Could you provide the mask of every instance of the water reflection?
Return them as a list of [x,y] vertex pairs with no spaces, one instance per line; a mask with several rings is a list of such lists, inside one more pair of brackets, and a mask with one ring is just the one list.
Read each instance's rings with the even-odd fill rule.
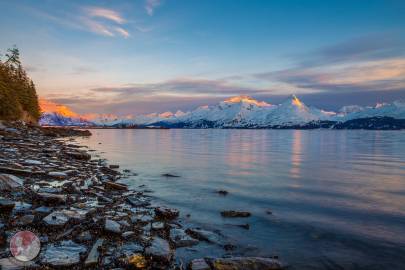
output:
[[[405,173],[405,132],[269,130],[97,130],[92,137],[80,140],[91,148],[106,152],[103,156],[115,163],[119,163],[123,169],[131,169],[139,175],[125,181],[137,188],[141,183],[155,191],[155,198],[192,215],[187,221],[202,227],[208,226],[220,230],[240,247],[256,247],[264,255],[272,255],[275,248],[278,254],[292,264],[300,265],[299,269],[323,269],[325,260],[342,269],[355,269],[342,266],[343,261],[362,266],[390,264],[391,269],[400,269],[397,265],[405,265],[405,259],[401,260],[398,254],[405,254]],[[252,218],[234,223],[249,222],[252,229],[241,232],[239,227],[231,228],[226,223],[233,222],[221,219],[219,212],[225,209],[248,210],[253,213]],[[175,179],[162,179],[160,175],[167,172],[182,175]],[[230,194],[225,197],[217,196],[214,191],[225,188]],[[265,214],[268,208],[273,210],[273,216]],[[209,247],[218,254],[225,251]]]
[[[302,151],[302,132],[304,131],[298,130],[294,130],[293,133],[292,141],[291,156],[291,162],[290,177],[295,178],[299,178],[300,176],[300,171]],[[299,186],[298,182],[295,186]]]

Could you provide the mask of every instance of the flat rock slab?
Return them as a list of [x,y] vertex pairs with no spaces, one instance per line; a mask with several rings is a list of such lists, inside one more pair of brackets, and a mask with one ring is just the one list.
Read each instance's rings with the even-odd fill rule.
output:
[[127,199],[128,203],[135,207],[145,207],[149,205],[151,205],[150,204],[149,200],[143,197],[135,196],[129,196],[131,197],[127,197]]
[[32,205],[31,204],[20,201],[16,202],[15,201],[14,213],[24,213],[29,211],[32,207]]
[[67,151],[69,152],[65,152],[65,156],[66,155],[72,158],[80,160],[89,160],[91,159],[91,155],[85,152]]
[[105,182],[105,187],[106,189],[119,190],[127,191],[128,189],[128,187],[126,185],[113,182],[109,181],[107,182]]
[[144,249],[142,245],[136,242],[129,242],[131,243],[126,243],[121,246],[117,249],[116,256],[119,257],[123,257],[128,258],[135,254],[142,253]]
[[189,267],[190,270],[211,270],[211,268],[204,259],[195,259],[191,261]]
[[171,249],[170,248],[169,243],[165,240],[159,237],[155,237],[152,242],[150,246],[145,249],[145,253],[147,256],[151,256],[154,260],[156,260],[160,261],[164,263],[168,263],[172,259],[173,253]]
[[39,266],[32,261],[27,262],[23,262],[19,261],[13,257],[9,257],[11,258],[4,258],[0,259],[0,269],[5,270],[16,270],[31,269],[35,269]]
[[0,191],[10,191],[21,190],[23,186],[23,180],[20,178],[16,176],[9,174],[0,174]]
[[195,245],[199,243],[199,241],[191,237],[182,229],[180,229],[174,228],[170,230],[170,236],[176,247],[186,247]]
[[219,235],[213,232],[197,228],[193,228],[195,229],[187,229],[186,232],[188,234],[192,237],[196,239],[216,244],[220,244],[221,240]]
[[117,222],[113,220],[109,219],[106,219],[105,222],[104,230],[107,232],[118,234],[121,233],[121,225]]
[[34,222],[35,216],[33,215],[26,215],[22,216],[13,221],[13,225],[18,226],[25,226],[30,224]]
[[162,207],[157,207],[159,208],[155,208],[155,214],[157,218],[162,219],[171,220],[177,218],[179,215],[179,211],[175,209],[164,208]]
[[69,220],[69,216],[68,218],[63,212],[59,211],[54,211],[43,219],[43,221],[46,225],[50,226],[61,227],[65,225]]
[[152,230],[163,230],[165,228],[165,224],[162,222],[153,222],[151,225]]
[[253,257],[232,257],[230,258],[221,258],[212,260],[212,265],[214,270],[248,270],[246,269],[253,270],[280,270],[286,268],[279,260],[271,258]]
[[38,199],[47,204],[51,205],[55,205],[62,204],[66,203],[67,198],[66,195],[55,194],[49,193],[45,193],[38,193],[36,194]]
[[34,208],[34,213],[42,215],[44,215],[48,214],[52,212],[53,208],[48,207],[44,206],[40,206],[42,207],[39,207],[35,209]]
[[60,179],[64,179],[68,177],[68,175],[66,173],[62,172],[49,172],[48,175],[54,178]]
[[104,241],[104,239],[98,239],[94,244],[90,252],[87,257],[86,261],[85,262],[85,266],[88,267],[93,266],[97,264],[99,260],[100,254],[99,248],[103,245]]
[[7,199],[1,198],[0,199],[0,213],[3,212],[11,212],[15,206],[15,202],[12,201]]
[[70,241],[63,241],[55,244],[51,244],[47,247],[45,252],[41,259],[41,263],[49,265],[53,267],[66,267],[75,265],[80,263],[80,255],[86,253],[87,249],[85,246],[77,244],[69,240]]

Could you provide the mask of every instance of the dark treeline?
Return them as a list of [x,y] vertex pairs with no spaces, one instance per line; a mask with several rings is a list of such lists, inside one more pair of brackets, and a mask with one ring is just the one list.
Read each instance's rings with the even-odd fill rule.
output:
[[7,50],[6,54],[2,58],[0,54],[0,119],[5,120],[23,120],[29,122],[37,122],[40,115],[40,110],[38,100],[34,83],[28,76],[21,63],[19,50],[15,47]]

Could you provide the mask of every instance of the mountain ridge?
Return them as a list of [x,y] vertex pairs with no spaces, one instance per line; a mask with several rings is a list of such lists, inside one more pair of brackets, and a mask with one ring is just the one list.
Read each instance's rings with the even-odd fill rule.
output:
[[341,123],[357,119],[365,119],[382,118],[386,117],[405,121],[405,102],[401,101],[396,101],[389,103],[378,104],[373,107],[365,107],[354,105],[346,106],[337,112],[326,111],[312,106],[308,106],[296,96],[292,95],[283,102],[277,105],[257,100],[245,95],[232,97],[213,105],[200,106],[194,110],[186,112],[178,111],[175,113],[170,112],[158,113],[120,118],[119,117],[86,119],[85,117],[69,117],[64,121],[62,116],[56,112],[47,112],[41,117],[40,122],[43,125],[66,125],[91,126],[118,127],[144,127],[161,126],[171,128],[282,128],[317,127],[315,126],[324,127],[326,122],[335,123]]

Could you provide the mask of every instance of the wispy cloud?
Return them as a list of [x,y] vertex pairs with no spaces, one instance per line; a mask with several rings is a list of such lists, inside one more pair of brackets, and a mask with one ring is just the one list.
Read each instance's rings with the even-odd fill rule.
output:
[[327,92],[360,91],[395,90],[405,88],[405,42],[390,35],[374,35],[350,40],[333,45],[321,48],[305,56],[298,59],[295,66],[280,71],[259,73],[254,75],[255,78],[271,82],[280,82],[288,84],[298,89],[311,89],[315,91]]
[[79,7],[73,12],[55,12],[55,14],[51,14],[44,11],[32,8],[28,9],[30,13],[43,19],[51,21],[65,27],[82,31],[90,32],[101,36],[112,37],[120,36],[126,38],[130,37],[130,32],[125,27],[127,21],[122,14],[117,11],[110,9],[99,7]]
[[107,19],[119,24],[124,24],[126,21],[123,17],[119,12],[113,10],[100,7],[87,7],[85,9],[90,17],[97,17]]
[[130,37],[130,33],[126,30],[120,27],[116,27],[115,30],[115,31],[123,37],[126,38]]
[[253,87],[245,87],[232,84],[226,80],[219,79],[217,80],[204,79],[186,78],[180,78],[159,83],[143,84],[132,84],[114,87],[102,87],[91,89],[94,92],[113,95],[118,99],[125,97],[127,98],[131,96],[149,96],[153,95],[168,96],[189,96],[187,97],[196,96],[216,96],[220,97],[244,94],[245,93],[257,94],[270,93],[272,90]]
[[94,33],[102,35],[107,36],[113,37],[117,35],[127,38],[131,36],[128,30],[124,29],[122,25],[126,23],[126,19],[117,11],[100,7],[85,7],[83,9],[85,16],[79,19],[88,27],[88,30]]
[[152,16],[154,14],[154,10],[159,6],[160,6],[162,2],[160,1],[162,0],[146,0],[145,3],[145,8],[148,15]]

